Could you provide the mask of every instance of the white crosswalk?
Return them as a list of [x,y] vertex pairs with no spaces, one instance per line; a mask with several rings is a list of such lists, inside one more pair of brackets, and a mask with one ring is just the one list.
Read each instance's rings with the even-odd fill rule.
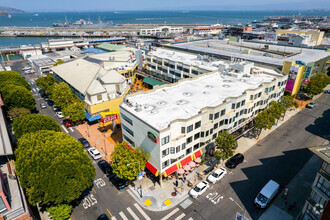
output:
[[135,220],[139,220],[139,218],[137,216],[129,206],[127,209],[127,210],[131,215],[134,219]]
[[64,125],[61,125],[62,129],[67,133],[69,133],[69,132]]
[[134,204],[134,205],[137,210],[141,213],[146,220],[151,220],[149,217],[137,203]]
[[167,215],[160,220],[166,220],[170,218],[172,216],[177,212],[179,211],[179,208],[176,208]]

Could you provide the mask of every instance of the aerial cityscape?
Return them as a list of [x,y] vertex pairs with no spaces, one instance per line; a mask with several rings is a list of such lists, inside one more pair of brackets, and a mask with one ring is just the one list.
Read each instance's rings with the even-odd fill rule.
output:
[[147,0],[118,2],[99,0],[93,2],[79,1],[3,0],[0,4],[0,220],[216,220],[330,220],[330,2],[323,0],[316,2],[310,0],[246,1],[176,1],[152,2]]

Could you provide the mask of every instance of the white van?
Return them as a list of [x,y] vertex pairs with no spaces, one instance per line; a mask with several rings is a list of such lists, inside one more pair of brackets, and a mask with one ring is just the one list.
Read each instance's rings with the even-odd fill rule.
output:
[[255,203],[257,207],[263,208],[267,208],[266,207],[268,204],[274,197],[278,191],[279,189],[279,184],[272,180],[268,180],[270,181],[264,186],[255,199],[254,203]]

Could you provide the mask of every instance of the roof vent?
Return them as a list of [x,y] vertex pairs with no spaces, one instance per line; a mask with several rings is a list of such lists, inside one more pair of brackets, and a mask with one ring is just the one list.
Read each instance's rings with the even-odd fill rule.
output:
[[203,91],[203,94],[206,95],[210,94],[211,93],[207,91]]
[[229,85],[223,85],[224,88],[228,88],[232,86]]
[[206,85],[205,88],[213,88],[213,86],[211,85]]
[[189,97],[187,96],[192,96],[192,93],[188,92],[184,92],[183,95],[184,96]]
[[158,113],[159,112],[155,109],[152,110],[148,113],[152,115],[153,115]]
[[167,104],[167,102],[165,101],[160,101],[156,103],[158,104],[156,105],[163,106]]
[[140,112],[142,109],[140,104],[137,104],[135,107],[135,111]]
[[179,100],[175,103],[178,105],[184,105],[189,103],[189,101],[181,99],[182,100]]
[[222,81],[226,83],[231,83],[233,81],[226,79]]

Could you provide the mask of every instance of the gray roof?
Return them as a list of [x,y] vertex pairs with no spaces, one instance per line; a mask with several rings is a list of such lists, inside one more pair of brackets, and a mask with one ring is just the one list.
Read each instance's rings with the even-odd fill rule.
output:
[[105,93],[106,91],[106,90],[98,80],[93,80],[88,89],[87,88],[87,93],[90,95],[100,94],[101,93]]
[[108,84],[123,83],[125,80],[124,76],[123,76],[116,71],[114,70],[110,70],[110,71],[105,74],[105,75],[100,78],[100,79],[104,84]]
[[3,115],[2,107],[0,107],[0,156],[9,155],[13,155],[12,145],[11,144],[10,139],[6,125],[5,120],[4,113]]

